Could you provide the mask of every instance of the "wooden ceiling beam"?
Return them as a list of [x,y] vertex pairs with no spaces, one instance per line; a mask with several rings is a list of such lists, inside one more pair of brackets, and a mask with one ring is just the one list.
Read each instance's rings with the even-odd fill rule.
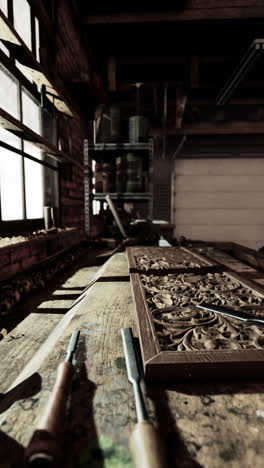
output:
[[[259,122],[253,121],[234,121],[230,122],[220,122],[216,123],[210,122],[202,122],[183,125],[180,129],[172,128],[167,128],[167,136],[186,135],[223,135],[252,134],[264,134],[264,121]],[[163,134],[161,128],[157,129],[153,129],[150,131],[150,135],[155,136],[161,136],[161,138]]]
[[[234,7],[226,6],[206,8],[186,8],[180,11],[154,12],[120,12],[93,14],[86,15],[83,19],[83,24],[90,25],[116,24],[133,23],[148,23],[186,21],[196,21],[218,19],[238,19],[259,18],[264,17],[264,6],[259,4],[256,6],[241,6]],[[191,4],[195,2],[192,0]]]

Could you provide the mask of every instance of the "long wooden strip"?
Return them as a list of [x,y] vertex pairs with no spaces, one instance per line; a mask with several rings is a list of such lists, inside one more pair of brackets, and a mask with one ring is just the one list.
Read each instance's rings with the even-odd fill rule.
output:
[[[36,391],[32,398],[21,394],[9,409],[2,414],[0,420],[0,428],[9,437],[25,446],[32,435],[32,431],[41,415],[54,384],[57,366],[63,360],[69,339],[73,330],[77,329],[81,330],[76,356],[77,361],[71,399],[70,411],[68,416],[69,432],[65,442],[64,451],[66,459],[64,464],[65,468],[76,466],[83,467],[96,465],[98,461],[98,454],[103,457],[107,466],[121,466],[125,468],[132,468],[128,447],[130,422],[135,418],[132,388],[127,379],[120,330],[125,327],[134,327],[132,312],[133,307],[125,254],[117,254],[104,267],[103,274],[88,292],[78,307],[71,321],[63,331],[51,350],[37,370],[41,381],[41,390]],[[1,458],[1,462],[8,463],[10,455],[9,452],[6,459]],[[0,457],[4,446],[0,443]]]
[[[45,341],[40,347],[32,359],[31,359],[8,389],[8,391],[15,387],[28,378],[37,371],[53,348],[56,343],[60,337],[71,321],[74,316],[82,306],[82,302],[83,298],[89,295],[90,291],[88,290],[86,293],[81,295],[69,311],[65,315],[59,323],[53,330]],[[110,258],[95,274],[91,282],[91,286],[95,283],[105,271],[109,263]]]

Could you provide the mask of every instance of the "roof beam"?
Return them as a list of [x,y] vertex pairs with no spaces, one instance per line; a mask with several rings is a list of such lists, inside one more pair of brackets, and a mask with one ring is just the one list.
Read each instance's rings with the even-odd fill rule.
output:
[[206,20],[215,19],[238,19],[257,18],[264,17],[264,5],[260,6],[224,7],[200,8],[190,8],[179,11],[155,12],[119,12],[95,14],[86,15],[83,19],[83,24],[92,25],[132,23],[153,23],[162,22]]
[[[202,122],[183,125],[180,129],[172,128],[167,128],[167,136],[186,135],[220,135],[253,134],[264,134],[264,121],[233,121],[231,122],[220,122],[216,123],[212,122]],[[161,128],[157,129],[152,129],[149,133],[153,136],[161,136],[161,138],[163,134]]]

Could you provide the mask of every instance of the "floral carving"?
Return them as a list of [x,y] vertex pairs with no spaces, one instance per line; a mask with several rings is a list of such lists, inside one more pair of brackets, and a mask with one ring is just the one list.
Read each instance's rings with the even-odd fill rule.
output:
[[254,291],[249,288],[244,286],[239,282],[229,277],[224,273],[209,273],[202,275],[188,273],[178,274],[169,274],[163,277],[152,275],[140,275],[141,283],[145,291],[146,297],[150,310],[171,306],[180,306],[182,307],[205,302],[211,303],[217,305],[224,305],[232,307],[241,307],[248,306],[254,308],[260,306],[264,306],[264,298]]
[[202,266],[208,266],[208,264],[199,259],[192,255],[178,248],[157,248],[147,248],[147,250],[143,248],[133,248],[133,254],[135,259],[136,265],[139,270],[143,270],[147,271],[150,269],[158,269],[163,270],[174,268],[198,268]]
[[197,350],[234,349],[251,349],[264,347],[264,328],[224,317],[212,312],[196,309],[195,305],[204,302],[219,305],[224,305],[238,309],[246,310],[256,316],[264,316],[264,298],[256,292],[245,286],[223,273],[209,273],[202,275],[185,273],[180,275],[170,274],[162,277],[153,275],[140,275],[141,283],[145,291],[145,295],[160,345],[162,350],[192,351]]
[[173,308],[156,309],[152,311],[152,317],[160,344],[162,350],[192,351],[226,349],[234,350],[264,348],[264,328],[255,325],[251,325],[224,317],[216,313],[197,309],[194,307],[171,307]]

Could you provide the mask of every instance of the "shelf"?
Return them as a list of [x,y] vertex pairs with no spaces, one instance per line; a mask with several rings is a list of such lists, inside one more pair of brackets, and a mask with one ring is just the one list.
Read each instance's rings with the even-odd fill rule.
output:
[[110,151],[126,151],[130,150],[135,151],[149,151],[151,147],[151,143],[147,142],[143,143],[105,143],[89,144],[87,148],[91,151],[97,152]]
[[84,167],[68,155],[58,150],[55,146],[51,144],[44,138],[36,133],[26,126],[21,122],[12,116],[7,112],[0,108],[0,125],[7,130],[19,137],[33,144],[47,154],[53,158],[60,162],[68,162],[77,165],[82,168]]
[[31,76],[33,81],[37,84],[38,88],[42,88],[42,84],[46,86],[47,90],[52,95],[47,95],[47,97],[59,111],[64,113],[71,117],[73,117],[72,113],[65,101],[65,99],[61,97],[47,77],[39,62],[35,58],[31,51],[17,33],[10,22],[0,10],[0,40],[9,43],[7,45],[15,59],[17,59],[27,70]]
[[108,194],[112,200],[123,201],[143,201],[141,202],[147,201],[151,199],[151,194],[148,192],[137,192],[131,193],[125,192],[127,193],[92,193],[91,195],[94,200],[103,201],[105,201],[105,198]]

